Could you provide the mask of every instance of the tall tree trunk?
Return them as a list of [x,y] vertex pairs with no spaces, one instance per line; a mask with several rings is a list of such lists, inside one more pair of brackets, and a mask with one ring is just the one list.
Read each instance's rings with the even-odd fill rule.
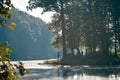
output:
[[80,54],[80,52],[79,47],[76,48],[78,52],[77,54],[81,55]]
[[115,48],[115,56],[117,56],[117,39],[118,35],[117,37],[118,29],[118,20],[116,16],[114,19],[114,28],[115,40],[115,46],[114,44]]
[[59,0],[61,1],[61,20],[62,32],[62,38],[63,50],[63,60],[65,58],[67,54],[66,53],[66,45],[65,32],[65,28],[64,15],[64,11],[63,4],[63,0]]
[[[118,35],[118,39],[119,47],[120,49],[120,22],[119,20],[118,27],[118,34],[117,32]],[[119,18],[120,18],[120,17],[119,16]]]

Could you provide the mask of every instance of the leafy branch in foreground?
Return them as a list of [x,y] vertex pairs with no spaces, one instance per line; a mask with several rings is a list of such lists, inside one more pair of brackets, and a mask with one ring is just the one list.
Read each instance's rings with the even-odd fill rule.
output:
[[10,9],[15,7],[11,4],[10,0],[6,0],[6,2],[3,1],[5,0],[1,0],[0,3],[0,27],[5,27],[9,29],[10,30],[14,30],[14,26],[15,26],[17,25],[13,22],[12,21],[9,25],[7,22],[7,18],[8,20],[12,15],[13,14],[11,10]]
[[8,80],[6,79],[11,80],[17,80],[17,77],[13,74],[12,70],[13,69],[9,67],[11,67],[10,58],[9,60],[10,53],[13,51],[11,49],[7,47],[9,44],[7,40],[5,43],[0,43],[0,61],[2,62],[1,69],[1,74],[0,72],[1,76],[0,74],[0,80]]
[[22,62],[19,62],[19,64],[14,64],[13,66],[10,62],[10,58],[9,60],[10,54],[12,51],[9,47],[8,49],[9,44],[7,40],[5,43],[0,43],[0,56],[1,66],[0,64],[1,69],[0,76],[0,80],[18,80],[18,76],[16,74],[15,66],[18,70],[19,68],[19,72],[21,76],[23,76],[26,70],[24,67]]
[[[25,68],[24,68],[22,63],[20,61],[19,65],[12,65],[9,57],[11,52],[12,52],[11,48],[8,47],[9,45],[8,41],[4,42],[6,43],[0,43],[0,62],[1,60],[0,69],[0,80],[18,80],[18,76],[14,73],[16,73],[15,66],[18,70],[19,68],[20,75],[23,76],[25,71]],[[10,30],[14,30],[14,28],[16,25],[17,24],[13,22],[9,23],[8,22],[7,20],[11,17],[13,13],[12,14],[11,8],[14,8],[14,6],[12,5],[10,0],[0,0],[0,28],[8,28]]]

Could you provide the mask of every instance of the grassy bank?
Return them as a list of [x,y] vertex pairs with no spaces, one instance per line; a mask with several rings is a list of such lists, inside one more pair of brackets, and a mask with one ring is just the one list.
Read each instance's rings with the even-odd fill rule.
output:
[[74,55],[69,55],[63,59],[57,60],[49,60],[44,62],[44,64],[54,64],[69,65],[119,65],[120,64],[119,59],[113,56],[114,55],[105,54],[101,54],[95,53],[97,54],[89,54],[84,56],[80,55],[72,56]]

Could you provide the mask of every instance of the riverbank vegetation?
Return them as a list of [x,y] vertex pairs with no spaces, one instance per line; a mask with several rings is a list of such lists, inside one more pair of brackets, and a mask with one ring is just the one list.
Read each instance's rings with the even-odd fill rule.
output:
[[[57,13],[53,15],[52,22],[47,24],[48,29],[53,33],[53,38],[52,45],[56,48],[62,48],[63,50],[63,57],[61,61],[61,63],[65,64],[69,63],[70,64],[78,64],[76,63],[85,64],[111,64],[116,63],[114,64],[119,64],[119,59],[117,54],[120,46],[120,4],[119,6],[120,1],[118,0],[72,0],[43,0],[45,1],[39,0],[35,1],[31,0],[29,0],[29,5],[27,8],[31,10],[38,7],[42,7],[44,11],[42,12],[50,11],[54,11]],[[87,51],[88,54],[86,56],[82,56],[80,52],[84,50]],[[76,54],[77,52],[77,56]]]
[[47,64],[60,65],[95,65],[104,66],[102,65],[111,66],[120,65],[120,57],[116,57],[112,55],[107,55],[95,53],[96,54],[89,54],[85,56],[81,56],[83,55],[79,56],[75,55],[77,56],[68,55],[65,59],[49,60],[44,62],[43,64]]

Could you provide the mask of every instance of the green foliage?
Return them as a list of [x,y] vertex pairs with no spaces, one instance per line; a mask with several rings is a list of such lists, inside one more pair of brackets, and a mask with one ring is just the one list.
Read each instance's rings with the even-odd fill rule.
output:
[[[9,44],[7,40],[5,43],[0,43],[0,61],[2,62],[1,65],[0,65],[1,69],[3,72],[1,73],[2,75],[0,75],[0,80],[18,80],[18,76],[17,75],[16,76],[14,72],[15,71],[14,68],[17,65],[17,67],[16,68],[19,69],[20,72],[20,74],[22,76],[24,75],[24,73],[27,70],[23,67],[23,65],[21,61],[19,65],[15,64],[15,66],[12,65],[10,62],[9,56],[10,57],[10,53],[13,51],[10,48],[8,48]],[[2,75],[5,75],[5,76],[2,76]],[[6,76],[6,77],[5,77]]]
[[[114,42],[113,43],[114,38],[112,38],[116,36],[114,34],[115,32],[118,36],[119,37],[120,32],[118,31],[119,29],[119,25],[116,27],[115,27],[113,23],[115,21],[113,17],[114,17],[113,11],[118,11],[119,13],[119,10],[115,10],[115,4],[113,4],[120,1],[113,1],[114,3],[108,4],[110,3],[106,1],[88,1],[90,0],[83,1],[73,0],[75,1],[70,1],[68,5],[64,8],[65,18],[66,35],[67,43],[67,48],[70,48],[72,50],[76,48],[76,49],[82,47],[86,47],[89,51],[89,53],[95,53],[96,51],[96,49],[98,49],[103,53],[108,53],[108,49],[112,47]],[[48,28],[54,33],[57,35],[58,35],[60,30],[61,30],[60,25],[60,19],[59,15],[55,14],[58,16],[56,17],[53,16],[53,22],[48,24]],[[56,38],[56,41],[60,41],[60,36]],[[114,31],[114,28],[117,28],[118,27],[117,31]],[[110,6],[108,5],[114,5],[114,6]],[[112,12],[111,9],[114,9]],[[118,20],[117,22],[120,20],[116,19]],[[117,6],[118,8],[118,5],[116,5]],[[120,38],[116,38],[119,39],[120,39]]]
[[[12,68],[9,57],[11,52],[13,51],[11,49],[7,47],[9,44],[7,40],[5,43],[0,43],[0,61],[2,62],[2,66],[1,64],[0,66],[3,71],[5,70],[6,71],[0,74],[4,74],[6,75],[6,77],[2,76],[0,76],[1,79],[4,80],[8,80],[6,79],[11,80],[16,80],[19,78],[13,74],[12,70],[13,69],[9,67],[11,66]],[[7,74],[5,74],[5,73],[6,73]]]
[[65,26],[64,21],[64,11],[63,10],[65,6],[66,8],[66,4],[69,4],[69,0],[51,0],[53,1],[49,0],[36,0],[38,1],[29,0],[28,4],[29,2],[29,6],[26,6],[28,7],[26,8],[31,10],[38,7],[42,7],[43,8],[43,12],[48,11],[55,11],[61,14],[61,21],[62,33],[62,37],[63,51],[63,58],[66,54],[66,43],[65,32],[65,28],[64,24]]
[[[12,51],[9,47],[8,49],[9,44],[7,40],[5,43],[0,43],[0,59],[1,63],[0,67],[2,72],[0,73],[1,75],[0,76],[0,80],[18,80],[18,76],[15,75],[13,71],[13,66],[10,62],[10,57],[9,59],[10,54]],[[10,30],[14,30],[14,26],[16,26],[16,23],[12,22],[9,24],[7,23],[7,19],[9,19],[12,15],[12,10],[11,12],[10,8],[14,8],[14,6],[12,5],[10,0],[4,0],[6,1],[2,0],[0,2],[0,27],[3,28],[4,27],[9,29]]]
[[35,0],[29,0],[29,3],[28,1],[29,6],[27,6],[27,9],[30,10],[34,9],[38,7],[42,7],[44,11],[43,12],[49,11],[53,11],[60,12],[61,7],[60,9],[61,3],[62,2],[64,4],[66,4],[70,1],[68,0],[39,0],[33,1]]
[[13,6],[10,1],[11,0],[9,0],[5,1],[6,2],[2,1],[4,2],[0,1],[0,25],[1,27],[5,27],[9,29],[10,30],[14,30],[14,26],[15,26],[17,25],[13,22],[10,23],[12,24],[7,24],[6,20],[10,18],[12,15],[12,11],[9,9],[14,7]]
[[[56,45],[54,44],[58,45],[59,44],[63,46],[65,46],[61,44],[61,38],[64,38],[58,35],[61,30],[64,31],[65,29],[65,37],[67,45],[67,48],[69,48],[73,54],[73,50],[76,49],[77,49],[79,54],[81,47],[87,49],[89,53],[95,53],[98,51],[101,53],[110,54],[109,49],[113,49],[111,48],[115,47],[115,53],[117,53],[117,45],[120,46],[120,18],[120,7],[119,3],[120,1],[118,0],[112,1],[114,0],[54,0],[53,2],[49,0],[36,0],[38,1],[29,0],[29,5],[27,8],[29,9],[33,9],[39,7],[43,8],[45,12],[46,11],[56,11],[57,13],[58,14],[54,15],[52,23],[48,24],[48,28],[54,33],[56,41],[52,44]],[[64,27],[60,27],[63,20],[64,20]],[[64,14],[63,15],[60,13],[64,12]],[[64,9],[64,10],[62,9],[63,7]],[[61,16],[65,15],[64,16],[64,17]],[[63,37],[63,33],[62,35]],[[59,17],[60,16],[62,17]],[[63,18],[65,19],[62,19]]]

